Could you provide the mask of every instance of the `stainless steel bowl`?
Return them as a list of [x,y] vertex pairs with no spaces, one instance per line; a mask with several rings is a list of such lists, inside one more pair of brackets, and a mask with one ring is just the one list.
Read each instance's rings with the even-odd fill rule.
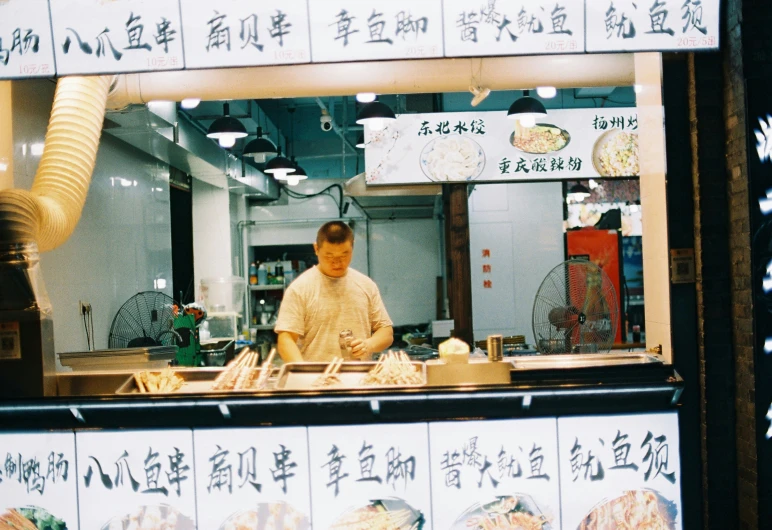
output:
[[225,365],[226,357],[226,350],[214,350],[212,351],[203,351],[206,366],[210,366],[219,367]]

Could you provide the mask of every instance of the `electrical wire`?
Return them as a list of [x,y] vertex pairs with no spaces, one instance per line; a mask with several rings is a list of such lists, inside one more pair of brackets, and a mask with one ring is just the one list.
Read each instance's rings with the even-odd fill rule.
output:
[[88,351],[91,351],[91,341],[87,319],[85,310],[83,308],[81,311],[81,315],[83,322],[86,335],[87,343],[87,347]]
[[89,326],[90,330],[89,334],[91,338],[91,350],[95,349],[95,334],[94,332],[93,313],[90,307],[88,311],[89,322]]
[[[280,194],[283,190],[289,197],[297,199],[311,199],[325,194],[330,196],[335,201],[338,208],[339,217],[343,217],[343,198],[344,194],[342,186],[338,184],[333,184],[318,192],[310,194],[304,194],[291,190],[286,185],[280,185]],[[338,189],[339,199],[337,199],[329,191],[333,189]]]

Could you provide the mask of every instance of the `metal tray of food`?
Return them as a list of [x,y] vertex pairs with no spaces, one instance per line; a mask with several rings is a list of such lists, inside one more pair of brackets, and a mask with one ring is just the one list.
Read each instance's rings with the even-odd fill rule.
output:
[[[186,394],[221,393],[230,393],[253,392],[258,388],[246,388],[235,390],[212,390],[212,386],[215,380],[224,370],[225,368],[215,367],[213,368],[186,368],[171,370],[169,371],[182,379],[182,386],[178,389],[171,392],[150,392],[147,394]],[[133,373],[126,380],[115,393],[120,395],[141,393],[137,385],[136,380]],[[273,385],[270,377],[268,382],[262,390],[270,389]],[[161,373],[161,371],[155,370],[149,370],[148,372],[155,374]],[[272,376],[275,376],[275,371],[272,367]],[[259,368],[255,368],[254,371],[259,371]]]
[[363,385],[363,379],[379,363],[373,362],[343,362],[337,375],[340,383],[334,385],[321,387],[314,384],[325,371],[330,363],[288,363],[283,365],[279,372],[275,390],[326,390],[374,388],[400,388],[425,386],[426,382],[426,364],[419,362],[411,362],[416,371],[422,375],[423,384],[409,385]]
[[662,364],[662,358],[654,354],[632,353],[630,354],[561,354],[532,356],[510,359],[514,370],[537,370],[560,369],[593,368],[629,365],[643,365]]

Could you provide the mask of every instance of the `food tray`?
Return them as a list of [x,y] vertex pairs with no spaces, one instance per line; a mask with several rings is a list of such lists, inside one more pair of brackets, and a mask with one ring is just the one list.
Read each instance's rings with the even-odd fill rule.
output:
[[[216,393],[232,393],[253,392],[256,390],[250,388],[239,390],[212,390],[213,381],[226,369],[221,367],[214,368],[187,368],[174,370],[175,374],[183,378],[184,382],[182,387],[177,391],[170,393],[154,393],[145,395],[191,394]],[[131,375],[115,393],[120,395],[131,394],[140,394],[139,390],[136,385],[133,375]],[[270,388],[271,384],[270,379],[265,388]],[[150,370],[153,372],[158,372],[158,370]]]
[[514,370],[568,369],[575,368],[593,368],[626,365],[639,365],[662,364],[661,358],[653,354],[553,354],[555,355],[533,356],[511,359]]
[[[363,386],[360,381],[378,364],[374,362],[344,362],[337,375],[342,384],[338,385],[325,387],[314,387],[313,383],[323,373],[330,363],[288,363],[283,365],[278,374],[278,379],[275,389],[280,390],[330,390],[370,388],[398,388],[419,387],[425,385],[393,385],[377,386],[373,385]],[[424,382],[426,382],[426,367],[424,363],[411,362],[416,371],[422,374]]]

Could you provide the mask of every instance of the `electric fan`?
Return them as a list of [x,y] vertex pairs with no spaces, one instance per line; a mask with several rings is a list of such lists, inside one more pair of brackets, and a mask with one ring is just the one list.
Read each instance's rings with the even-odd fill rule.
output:
[[123,348],[165,346],[172,346],[176,344],[177,333],[173,329],[174,317],[173,308],[175,301],[168,295],[153,291],[145,291],[132,296],[118,311],[111,325],[108,343],[109,348]]
[[532,319],[534,336],[539,351],[544,354],[608,352],[613,344],[618,324],[619,312],[615,290],[608,275],[599,267],[590,261],[582,260],[570,260],[560,264],[550,271],[541,284],[535,298]]

